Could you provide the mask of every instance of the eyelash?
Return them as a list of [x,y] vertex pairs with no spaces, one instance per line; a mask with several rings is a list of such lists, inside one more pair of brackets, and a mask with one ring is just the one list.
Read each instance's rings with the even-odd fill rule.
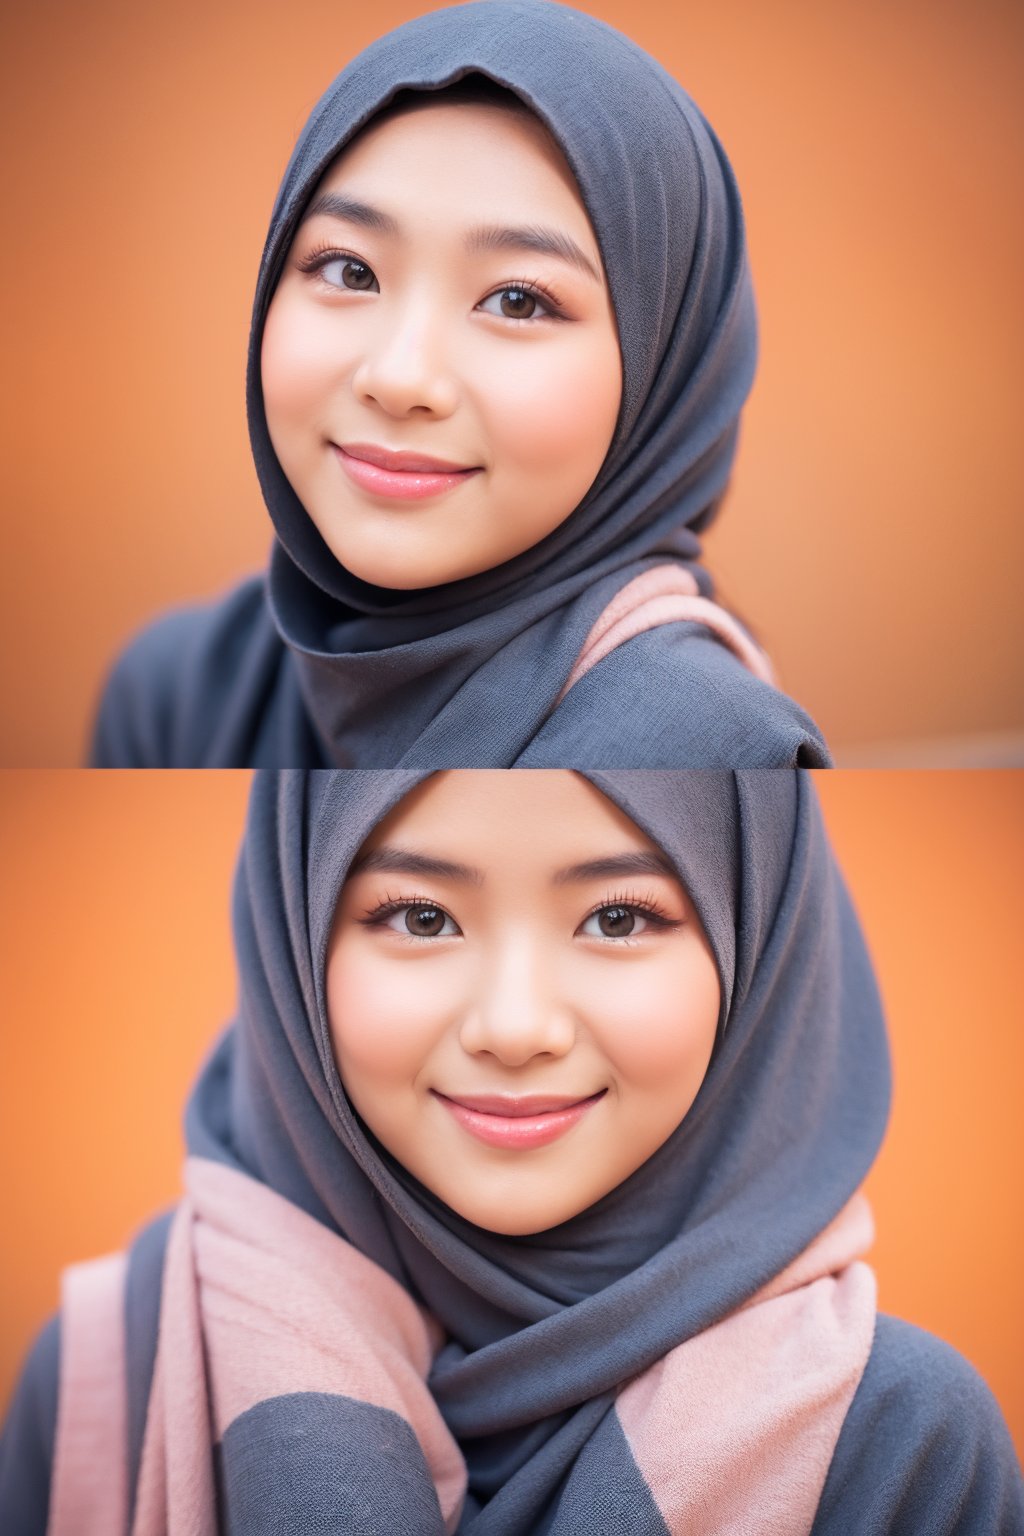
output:
[[[539,319],[566,319],[563,302],[552,290],[537,280],[522,278],[507,280],[482,297],[481,304],[498,294],[511,290],[521,292],[541,302],[550,313],[546,315],[520,318],[501,316],[511,324],[530,324]],[[332,261],[350,261],[366,267],[372,271],[368,263],[352,253],[329,245],[319,245],[297,261],[298,268],[313,279],[324,282],[333,292],[339,291],[336,284],[327,284],[322,275],[323,268]]]
[[[652,894],[640,897],[632,893],[611,896],[592,907],[579,924],[580,928],[593,917],[606,909],[621,907],[645,918],[654,929],[661,931],[676,929],[684,925],[678,920],[670,917]],[[388,897],[357,920],[366,927],[383,927],[387,920],[398,912],[421,907],[429,907],[442,913],[457,926],[456,920],[438,901],[426,896],[415,896],[396,899]],[[605,935],[604,942],[620,946],[635,943],[636,939],[629,936],[613,939]],[[404,934],[397,937],[408,939],[415,943],[434,942],[433,936]]]

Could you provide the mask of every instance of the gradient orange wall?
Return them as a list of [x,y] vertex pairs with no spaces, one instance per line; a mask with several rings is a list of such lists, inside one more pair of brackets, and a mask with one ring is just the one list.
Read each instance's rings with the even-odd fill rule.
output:
[[[1024,611],[1016,590],[1024,558],[1019,410],[1021,199],[1014,197],[1024,129],[1019,82],[1024,52],[1024,10],[1012,1],[890,0],[717,0],[680,7],[657,0],[603,0],[587,8],[633,35],[683,81],[723,136],[745,195],[763,335],[762,367],[747,417],[734,491],[708,549],[724,593],[758,626],[788,686],[840,750],[875,741],[1022,728]],[[263,563],[271,534],[249,458],[242,400],[250,296],[276,184],[310,106],[339,67],[380,32],[430,7],[388,0],[371,7],[325,0],[160,0],[142,7],[127,0],[7,8],[0,113],[11,149],[5,182],[3,431],[5,521],[0,589],[0,763],[46,766],[79,761],[101,675],[131,630],[170,604],[215,594]]]
[[[0,776],[0,840],[5,852],[0,928],[6,1004],[0,1031],[0,1228],[10,1237],[0,1276],[0,1405],[33,1333],[55,1306],[61,1265],[121,1245],[150,1212],[177,1198],[182,1101],[211,1040],[232,1012],[234,988],[228,917],[229,889],[249,775],[204,772],[188,774],[7,774]],[[845,773],[817,776],[827,819],[866,927],[889,1011],[897,1083],[892,1128],[868,1185],[880,1229],[874,1256],[884,1308],[930,1329],[956,1345],[988,1379],[1024,1452],[1024,1333],[1019,1278],[1024,1268],[1024,1175],[1018,1089],[1024,1076],[1023,981],[1017,957],[1024,914],[1024,774]]]

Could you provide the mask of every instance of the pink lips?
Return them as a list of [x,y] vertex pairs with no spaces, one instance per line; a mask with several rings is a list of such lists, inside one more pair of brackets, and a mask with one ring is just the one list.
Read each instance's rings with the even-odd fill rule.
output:
[[513,1097],[477,1095],[453,1099],[434,1090],[435,1096],[449,1111],[461,1126],[486,1144],[503,1148],[524,1149],[546,1145],[567,1132],[603,1097],[606,1089],[591,1096],[577,1100],[540,1096]]
[[439,494],[452,488],[479,472],[480,466],[466,467],[410,451],[391,451],[369,444],[353,443],[342,447],[332,444],[342,468],[355,484],[374,494],[397,499],[419,499]]

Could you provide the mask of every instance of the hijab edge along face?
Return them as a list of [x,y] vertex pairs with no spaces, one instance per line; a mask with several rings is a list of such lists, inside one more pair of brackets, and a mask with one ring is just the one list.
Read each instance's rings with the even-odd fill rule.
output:
[[[677,1126],[636,1170],[590,1205],[554,1227],[525,1237],[547,1242],[552,1231],[568,1235],[586,1219],[599,1217],[627,1198],[648,1169],[678,1155],[680,1144],[695,1137],[725,1086],[720,1077],[732,1067],[719,1065],[736,1001],[737,973],[737,928],[742,898],[739,883],[726,889],[725,883],[700,872],[702,857],[711,871],[710,850],[718,844],[717,864],[737,870],[742,860],[741,806],[735,774],[730,769],[683,773],[564,770],[587,780],[668,856],[708,938],[719,982],[721,1005],[714,1047],[696,1096]],[[333,1051],[326,986],[327,961],[334,916],[358,848],[412,790],[435,775],[432,771],[407,774],[378,803],[345,862],[332,861],[329,878],[319,880],[318,909],[309,934],[313,991],[310,1024],[339,1131],[348,1150],[417,1238],[438,1253],[435,1222],[473,1247],[472,1234],[479,1233],[485,1243],[503,1236],[462,1218],[385,1149],[357,1114],[345,1088]],[[642,803],[645,795],[656,803],[664,794],[673,802],[671,815],[685,820],[687,799],[706,814],[706,822],[683,858],[675,846],[666,846],[665,829]],[[788,866],[772,875],[773,928],[757,943],[758,955],[771,948],[781,898],[790,877]],[[321,801],[309,840],[306,874],[308,880],[320,828],[331,824],[330,801]],[[798,813],[796,789],[788,785],[792,820]],[[421,1209],[409,1211],[410,1195]],[[333,771],[318,770],[326,783]]]
[[[472,0],[467,4],[417,17],[377,40],[352,60],[323,94],[301,134],[282,180],[261,262],[250,331],[247,384],[250,438],[264,497],[283,548],[307,578],[328,595],[364,612],[432,613],[478,602],[499,590],[508,602],[549,568],[553,579],[593,566],[619,542],[625,559],[639,555],[635,515],[616,540],[614,514],[591,518],[591,509],[625,466],[620,462],[669,362],[678,315],[689,302],[707,304],[707,297],[692,299],[691,268],[701,251],[700,231],[708,221],[707,171],[695,136],[699,126],[709,139],[703,154],[715,159],[723,180],[721,220],[735,222],[731,249],[715,280],[722,286],[712,317],[716,333],[749,294],[740,209],[734,178],[711,130],[675,81],[634,43],[601,21],[548,0]],[[364,583],[342,567],[328,548],[284,474],[270,443],[263,404],[259,361],[266,315],[303,212],[317,182],[340,152],[404,91],[427,95],[477,75],[514,95],[548,132],[569,165],[600,252],[611,299],[621,359],[622,395],[612,439],[596,478],[577,507],[543,539],[496,567],[433,587],[396,592]],[[638,76],[649,92],[654,81],[662,115],[667,107],[690,149],[680,176],[688,177],[697,207],[679,268],[686,268],[666,312],[664,292],[657,315],[636,344],[626,345],[623,329],[624,286],[637,276],[610,258],[611,216],[601,218],[601,171],[559,126],[556,103],[542,105],[543,88],[488,58],[498,46],[485,27],[502,19],[559,27],[559,44],[568,48],[566,29],[585,29],[574,45],[600,44],[601,68]],[[731,364],[742,376],[728,406],[729,425],[722,431],[721,407],[712,413],[710,446],[726,459],[712,486],[697,492],[702,503],[683,522],[706,524],[719,504],[734,450],[734,417],[753,377],[753,352],[741,359],[742,346]],[[345,88],[368,96],[344,131],[318,144]],[[412,51],[421,35],[442,54],[462,54],[462,60],[423,64]],[[703,344],[687,368],[687,390],[697,377],[714,338],[705,315]],[[657,511],[646,545],[656,547],[672,527],[671,498],[667,510]],[[646,191],[662,220],[670,216],[660,182]],[[588,129],[599,140],[594,158],[612,153],[593,118]],[[468,34],[456,43],[451,32],[462,23]],[[656,452],[657,422],[646,446]],[[386,83],[372,77],[388,70]],[[694,466],[701,484],[704,464]],[[647,231],[633,230],[634,241]]]
[[[367,109],[336,147],[322,156],[302,182],[300,195],[293,197],[279,234],[272,242],[272,261],[261,265],[257,293],[264,295],[252,314],[247,367],[250,431],[261,482],[265,473],[277,482],[275,490],[290,504],[286,539],[280,525],[286,518],[267,505],[280,542],[308,579],[334,597],[333,586],[324,583],[324,565],[343,571],[347,596],[362,595],[370,606],[414,612],[425,601],[430,608],[457,605],[463,594],[478,596],[481,581],[491,577],[499,587],[516,574],[527,577],[546,563],[546,547],[584,518],[593,498],[600,493],[612,460],[626,435],[627,372],[614,285],[598,226],[581,181],[580,168],[550,120],[524,87],[513,85],[483,67],[459,66],[435,82],[398,82],[373,106]],[[267,316],[305,210],[319,181],[362,132],[385,116],[398,96],[408,92],[424,98],[443,95],[450,87],[481,77],[515,97],[543,127],[568,164],[595,237],[611,299],[621,366],[620,402],[612,435],[596,475],[582,498],[553,529],[509,558],[475,573],[430,586],[396,589],[375,585],[349,572],[329,547],[280,465],[270,439],[263,396],[261,356]],[[468,0],[473,4],[492,0]]]
[[[306,1206],[407,1286],[469,1356],[484,1368],[485,1343],[509,1352],[510,1370],[523,1351],[556,1349],[569,1361],[597,1328],[605,1338],[622,1302],[649,1319],[643,1340],[618,1339],[596,1377],[582,1354],[547,1411],[555,1411],[631,1374],[744,1302],[824,1229],[859,1185],[880,1144],[888,1099],[884,1025],[857,920],[842,892],[809,781],[785,774],[633,773],[584,774],[667,853],[699,911],[709,913],[721,888],[722,909],[743,913],[743,944],[765,954],[765,974],[738,957],[734,968],[749,978],[690,1110],[660,1149],[617,1187],[582,1213],[542,1233],[512,1239],[469,1224],[386,1160],[362,1133],[341,1088],[342,1105],[321,1122],[309,1073],[341,1083],[331,1053],[329,1071],[315,1061],[327,1032],[325,944],[346,872],[372,828],[423,774],[291,772],[257,775],[247,832],[248,891],[240,891],[241,1038],[232,1054],[250,1063],[244,1075],[205,1072],[193,1100],[188,1146],[242,1167],[287,1195],[302,1169],[314,1197]],[[707,902],[677,855],[692,825],[718,854],[705,879]],[[748,829],[735,848],[722,847],[718,828],[740,819]],[[442,1388],[446,1396],[472,1388],[461,1364]],[[692,817],[680,814],[672,788],[687,784]],[[793,816],[778,818],[785,779]]]

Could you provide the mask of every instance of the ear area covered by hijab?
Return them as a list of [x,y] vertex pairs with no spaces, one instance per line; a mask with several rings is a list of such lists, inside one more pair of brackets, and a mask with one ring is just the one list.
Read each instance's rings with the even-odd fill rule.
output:
[[[210,613],[171,617],[144,634],[124,659],[102,708],[93,761],[101,765],[419,767],[721,767],[828,766],[830,759],[815,724],[756,667],[749,673],[729,624],[707,627],[713,583],[700,562],[700,534],[719,508],[734,462],[740,413],[754,376],[758,341],[739,192],[723,148],[694,102],[660,65],[625,36],[585,12],[548,0],[471,0],[415,18],[373,43],[346,66],[316,104],[291,155],[272,213],[253,304],[247,371],[248,428],[259,482],[277,534],[266,580],[248,584]],[[623,370],[621,406],[613,440],[594,484],[564,522],[533,546],[495,568],[438,586],[404,592],[372,586],[347,571],[331,553],[285,475],[270,441],[259,374],[264,323],[288,249],[314,188],[339,151],[402,90],[429,92],[478,74],[516,94],[546,126],[567,157],[595,231],[613,301]],[[669,562],[695,590],[693,614],[636,634],[561,697],[598,621],[625,586]],[[160,719],[132,728],[131,708]]]
[[423,774],[312,772],[257,776],[235,894],[235,925],[241,981],[240,1016],[211,1056],[186,1117],[189,1153],[255,1178],[344,1238],[398,1283],[439,1324],[445,1338],[428,1377],[433,1399],[467,1461],[470,1495],[492,1509],[539,1510],[603,1418],[619,1387],[751,1301],[848,1208],[877,1152],[888,1111],[889,1068],[880,1004],[860,931],[831,856],[809,778],[791,773],[593,773],[586,776],[668,853],[700,913],[721,977],[724,1022],[705,1082],[685,1121],[645,1165],[597,1204],[552,1231],[515,1239],[484,1231],[453,1213],[378,1146],[348,1104],[330,1049],[323,972],[334,909],[351,860],[371,830]]

